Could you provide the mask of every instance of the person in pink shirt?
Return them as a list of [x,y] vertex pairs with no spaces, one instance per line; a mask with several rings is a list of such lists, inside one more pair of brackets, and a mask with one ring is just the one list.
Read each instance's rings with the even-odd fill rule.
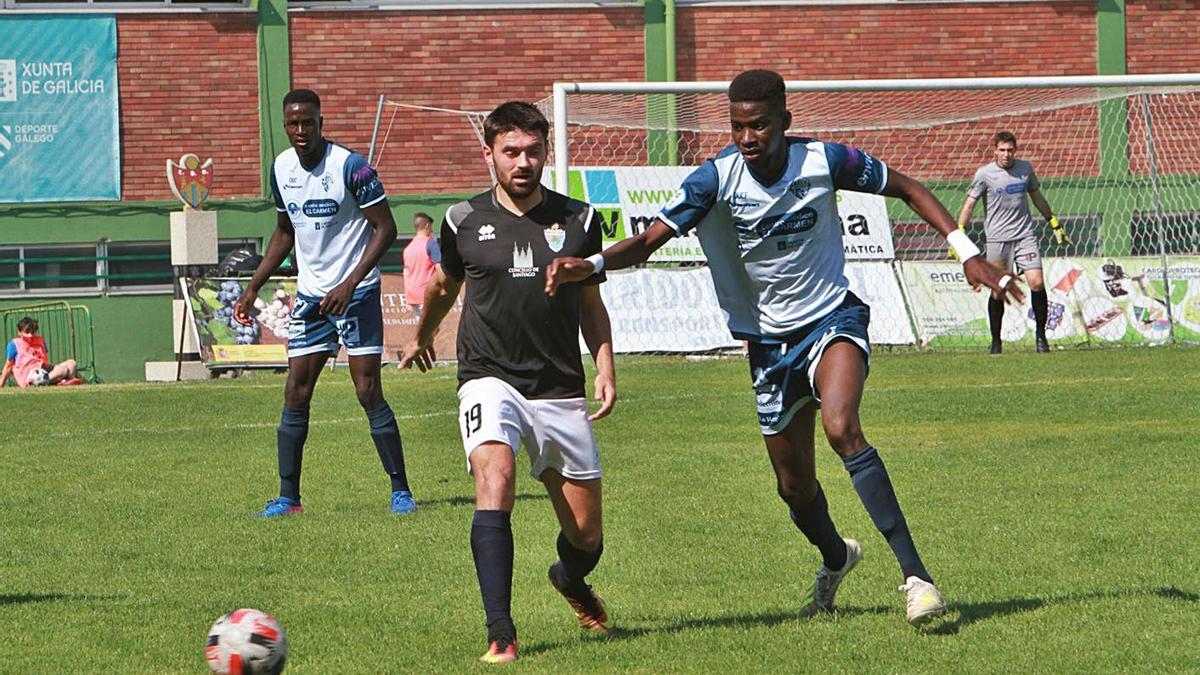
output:
[[5,386],[11,374],[20,387],[73,383],[78,385],[77,366],[75,359],[68,359],[56,365],[50,361],[45,343],[42,337],[37,334],[39,326],[35,319],[25,316],[17,323],[18,336],[8,343],[6,361],[0,374],[0,387]]
[[442,261],[438,240],[432,236],[433,217],[423,212],[418,212],[413,219],[414,238],[403,250],[405,299],[419,321],[421,315],[425,291],[435,268]]

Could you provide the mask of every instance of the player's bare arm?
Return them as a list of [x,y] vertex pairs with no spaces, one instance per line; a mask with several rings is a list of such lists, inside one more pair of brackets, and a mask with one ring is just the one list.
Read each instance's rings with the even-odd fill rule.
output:
[[1036,189],[1029,192],[1030,199],[1038,210],[1046,220],[1052,231],[1058,244],[1070,244],[1071,240],[1067,233],[1054,214],[1051,207],[1040,189]]
[[[674,230],[660,220],[656,220],[651,226],[636,236],[617,243],[602,252],[605,270],[623,269],[646,261],[654,251],[659,248],[675,235]],[[562,257],[554,259],[547,268],[545,292],[552,297],[560,284],[581,281],[595,272],[594,264],[582,258],[568,257]]]
[[[889,172],[887,184],[882,192],[886,196],[900,198],[919,216],[945,237],[958,230],[957,223],[946,209],[924,185],[893,169]],[[983,255],[975,254],[962,262],[967,280],[976,290],[982,285],[1006,295],[1019,302],[1023,302],[1024,294],[1012,276],[987,263]]]
[[587,418],[592,422],[607,416],[614,408],[617,398],[615,379],[615,369],[610,322],[606,307],[603,301],[599,285],[589,285],[581,288],[580,305],[580,331],[596,365],[597,372],[595,383],[594,397],[601,403],[599,409]]
[[234,319],[244,325],[250,325],[252,321],[252,310],[259,291],[268,278],[283,262],[292,250],[295,240],[295,231],[287,213],[278,212],[276,228],[273,233],[264,256],[247,286],[234,305]]
[[1052,209],[1040,189],[1029,190],[1029,197],[1041,215],[1048,221],[1053,215]]
[[399,365],[403,369],[415,364],[421,372],[425,372],[432,367],[436,354],[433,347],[433,339],[440,324],[456,301],[463,282],[447,276],[440,265],[435,268],[426,289],[424,300],[424,311],[418,325],[414,338],[403,348]]
[[977,202],[977,198],[968,196],[960,210],[957,220],[958,227],[963,230],[969,222]]
[[375,267],[386,252],[394,243],[397,237],[397,229],[386,199],[362,209],[362,213],[373,229],[372,235],[361,259],[347,278],[331,290],[320,302],[319,309],[322,313],[335,315],[344,313],[358,285]]

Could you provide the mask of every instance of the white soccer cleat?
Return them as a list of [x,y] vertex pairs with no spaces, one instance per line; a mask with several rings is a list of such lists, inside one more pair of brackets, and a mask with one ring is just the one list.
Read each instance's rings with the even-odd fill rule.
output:
[[824,564],[817,572],[812,591],[812,600],[800,610],[800,617],[810,617],[822,612],[831,612],[834,608],[835,595],[841,582],[858,563],[863,557],[862,547],[855,539],[844,539],[847,551],[846,562],[840,570],[829,570]]
[[909,576],[899,590],[906,592],[906,613],[907,619],[913,626],[920,626],[932,619],[945,614],[947,608],[943,597],[934,585],[915,576]]

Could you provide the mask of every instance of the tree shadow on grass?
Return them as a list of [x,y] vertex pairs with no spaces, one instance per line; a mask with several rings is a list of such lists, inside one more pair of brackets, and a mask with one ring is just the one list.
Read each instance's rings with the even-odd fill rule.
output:
[[44,602],[113,600],[122,599],[127,596],[119,595],[81,594],[60,593],[26,593],[0,594],[0,606]]
[[[1156,588],[1096,591],[1041,597],[1019,598],[969,603],[951,603],[946,616],[927,625],[921,632],[930,635],[955,635],[968,626],[977,622],[1039,609],[1047,606],[1064,605],[1100,599],[1123,599],[1152,596],[1173,601],[1200,603],[1200,595],[1170,585]],[[654,634],[673,634],[698,629],[771,627],[776,625],[852,617],[859,615],[902,614],[902,605],[844,606],[837,609],[836,614],[812,619],[801,619],[796,611],[755,613],[682,620],[660,627],[616,626],[608,636],[585,635],[585,639],[610,640],[624,640]],[[552,651],[575,642],[522,642],[522,654],[529,655]]]

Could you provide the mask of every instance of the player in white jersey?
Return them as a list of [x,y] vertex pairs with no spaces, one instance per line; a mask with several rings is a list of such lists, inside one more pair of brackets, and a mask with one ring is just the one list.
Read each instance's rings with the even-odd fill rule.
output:
[[732,145],[696,170],[683,182],[680,198],[665,207],[655,223],[638,235],[586,259],[557,258],[547,270],[546,292],[554,294],[561,283],[580,280],[598,271],[624,268],[643,262],[670,238],[696,229],[708,261],[719,300],[733,335],[746,340],[761,429],[776,476],[779,495],[788,506],[793,522],[820,551],[823,560],[803,615],[833,610],[838,584],[863,556],[857,541],[840,537],[829,515],[826,498],[815,475],[814,446],[815,411],[820,407],[825,436],[841,457],[864,506],[898,558],[905,584],[908,620],[917,625],[945,612],[945,603],[917,553],[883,463],[860,429],[859,406],[869,365],[868,308],[848,290],[835,193],[839,188],[899,197],[959,248],[968,282],[1002,290],[1019,299],[1022,293],[1009,276],[987,264],[947,211],[925,187],[865,153],[851,147],[785,136],[791,121],[783,78],[771,71],[750,70],[734,78],[729,90]]
[[416,508],[407,480],[401,440],[394,414],[384,398],[380,379],[383,329],[378,262],[397,237],[396,226],[377,174],[361,155],[323,138],[319,96],[310,90],[300,89],[287,93],[283,105],[285,130],[292,147],[276,157],[270,174],[277,213],[276,227],[263,259],[234,308],[237,321],[252,324],[258,291],[294,247],[298,270],[297,293],[289,323],[288,374],[277,441],[280,496],[270,500],[260,517],[284,516],[302,512],[300,486],[302,455],[309,428],[309,406],[314,388],[326,360],[344,344],[358,399],[367,416],[374,445],[392,484],[391,512],[409,514]]

